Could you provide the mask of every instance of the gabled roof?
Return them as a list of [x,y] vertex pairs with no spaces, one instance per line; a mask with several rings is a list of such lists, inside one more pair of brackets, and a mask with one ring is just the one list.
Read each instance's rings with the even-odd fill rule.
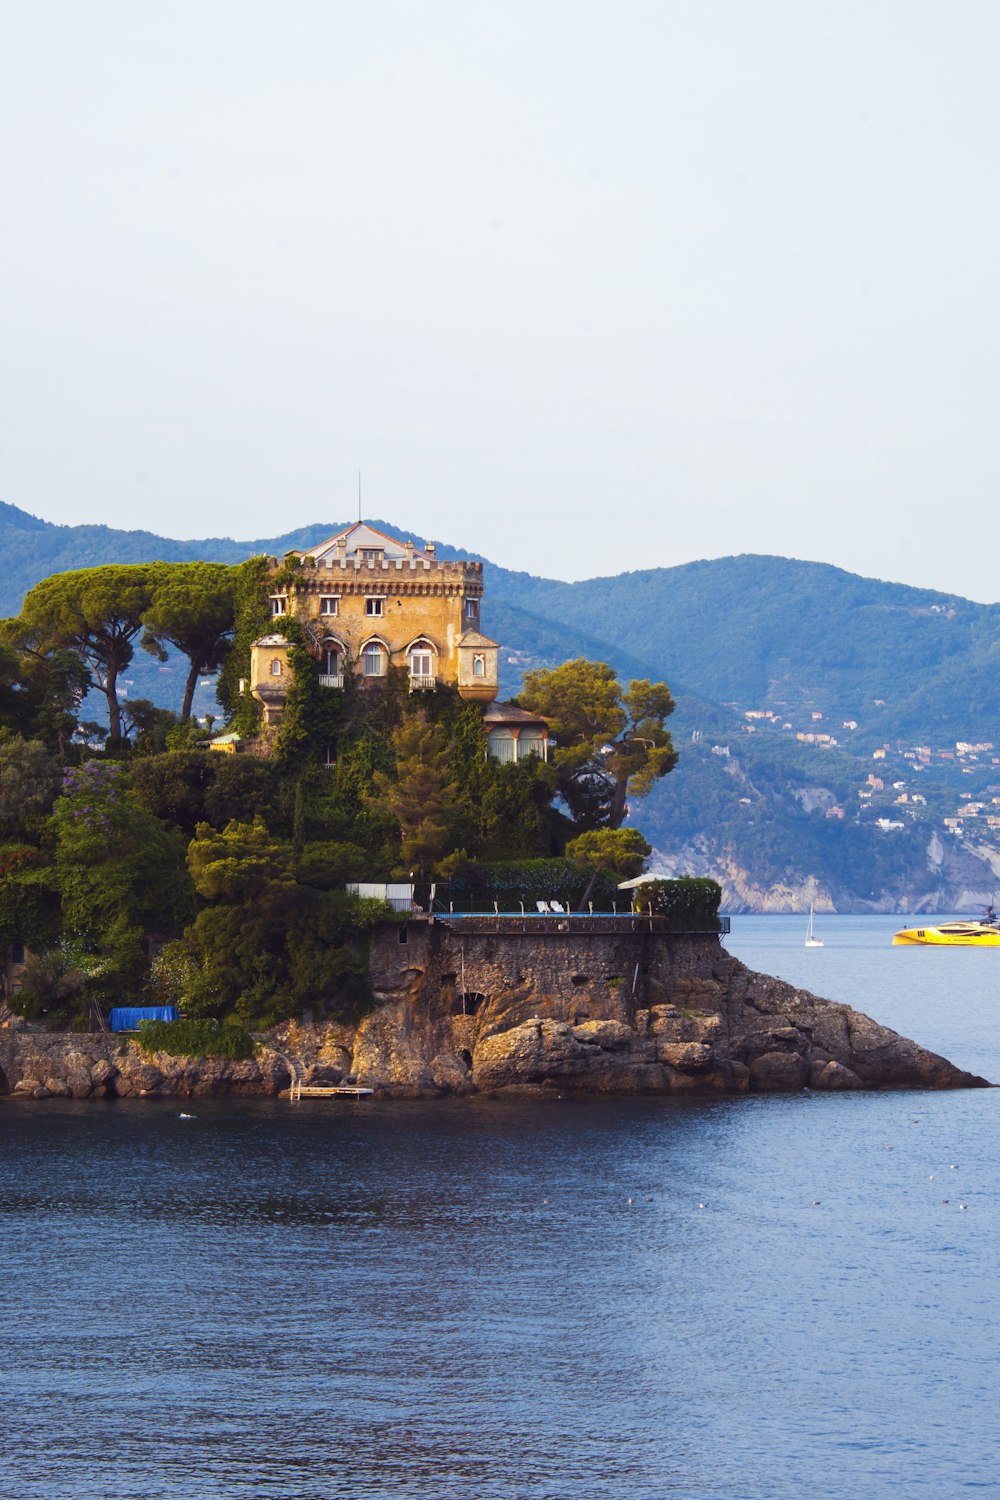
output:
[[334,552],[338,543],[344,543],[344,555],[350,559],[363,549],[381,549],[387,562],[411,557],[428,562],[435,562],[433,555],[415,547],[411,549],[403,542],[360,521],[337,533],[332,537],[305,552],[304,556],[320,559]]
[[483,713],[484,722],[487,726],[508,725],[534,725],[547,730],[548,726],[545,720],[515,705],[498,703],[494,701],[486,706]]
[[459,647],[472,648],[498,648],[500,644],[477,631],[471,630],[465,632],[457,643]]

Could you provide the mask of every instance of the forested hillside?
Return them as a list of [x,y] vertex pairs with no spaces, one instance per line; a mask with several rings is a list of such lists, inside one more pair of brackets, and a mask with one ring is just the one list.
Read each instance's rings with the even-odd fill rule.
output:
[[[484,629],[501,641],[501,697],[517,694],[524,670],[581,656],[610,662],[622,677],[666,678],[678,699],[673,725],[682,765],[632,812],[669,866],[717,874],[732,905],[806,904],[811,894],[842,908],[975,905],[1000,879],[1000,607],[865,578],[826,565],[747,555],[567,584],[485,564]],[[25,590],[51,572],[112,562],[201,558],[226,562],[313,545],[346,523],[334,520],[263,539],[169,541],[150,532],[53,525],[0,505],[0,538],[4,547],[3,609],[16,613]],[[124,692],[176,707],[182,673],[174,661],[158,662],[137,650]],[[219,712],[207,678],[195,697],[196,713]],[[440,557],[477,556],[463,546],[437,543]],[[391,523],[373,522],[401,536],[423,540]]]

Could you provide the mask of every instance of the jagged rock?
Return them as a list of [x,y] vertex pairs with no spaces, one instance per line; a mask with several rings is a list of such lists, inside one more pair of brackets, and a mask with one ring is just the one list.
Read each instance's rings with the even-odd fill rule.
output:
[[750,1087],[755,1091],[796,1091],[802,1089],[807,1083],[810,1071],[809,1064],[804,1057],[795,1052],[770,1051],[757,1056],[749,1063]]
[[864,1084],[855,1072],[832,1059],[828,1061],[816,1060],[810,1069],[809,1086],[814,1089],[835,1091],[840,1090],[865,1088]]
[[741,1047],[741,1058],[752,1067],[757,1058],[776,1053],[805,1053],[809,1047],[809,1040],[803,1033],[793,1026],[784,1026],[755,1031],[745,1038]]
[[452,1054],[441,1054],[432,1060],[430,1070],[434,1086],[446,1094],[466,1094],[475,1091],[476,1086],[472,1079],[468,1065],[460,1055]]
[[164,1080],[163,1075],[158,1068],[151,1063],[143,1060],[137,1048],[127,1050],[119,1065],[119,1075],[116,1081],[116,1093],[123,1098],[156,1094]]
[[634,1042],[636,1033],[633,1028],[620,1021],[612,1020],[590,1020],[573,1026],[572,1031],[575,1038],[586,1045],[593,1045],[607,1051],[618,1051],[630,1049]]
[[657,1046],[657,1055],[660,1061],[675,1069],[685,1072],[703,1072],[709,1068],[715,1059],[711,1048],[702,1042],[661,1042]]

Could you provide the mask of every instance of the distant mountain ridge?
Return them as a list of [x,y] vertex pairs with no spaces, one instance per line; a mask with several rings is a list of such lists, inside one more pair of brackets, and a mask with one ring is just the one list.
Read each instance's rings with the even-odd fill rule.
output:
[[[478,557],[484,564],[483,628],[501,641],[501,695],[516,693],[523,670],[583,655],[611,662],[623,677],[667,679],[679,700],[673,726],[682,765],[636,809],[637,820],[673,869],[680,862],[720,876],[745,905],[767,905],[769,889],[793,905],[816,896],[842,908],[947,907],[976,900],[1000,882],[1000,833],[987,820],[1000,774],[988,753],[964,765],[913,765],[917,745],[954,758],[954,743],[1000,741],[1000,606],[858,576],[828,565],[749,554],[568,583],[499,567],[470,550],[437,542],[440,557]],[[203,559],[234,563],[258,552],[276,556],[317,544],[349,522],[316,523],[272,538],[172,540],[147,530],[55,525],[0,503],[0,539],[6,564],[0,583],[0,611],[15,614],[27,589],[52,572],[116,562]],[[170,672],[136,652],[132,693],[172,704]],[[983,810],[971,843],[962,829],[961,855],[951,831],[939,858],[945,818],[964,798]],[[889,778],[872,776],[872,755],[898,760]],[[387,521],[372,524],[419,543],[425,538]],[[212,710],[208,686],[197,701],[198,712]],[[907,800],[919,785],[924,803]]]

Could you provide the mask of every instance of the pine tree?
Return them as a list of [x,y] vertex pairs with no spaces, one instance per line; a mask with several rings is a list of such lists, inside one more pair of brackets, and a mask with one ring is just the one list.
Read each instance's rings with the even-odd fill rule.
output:
[[451,747],[438,727],[428,722],[426,714],[422,711],[406,717],[393,735],[396,763],[395,777],[380,771],[374,776],[375,794],[367,800],[391,813],[398,822],[401,836],[401,864],[407,870],[419,870],[420,880],[449,850],[449,818],[458,798],[458,788],[450,773]]

